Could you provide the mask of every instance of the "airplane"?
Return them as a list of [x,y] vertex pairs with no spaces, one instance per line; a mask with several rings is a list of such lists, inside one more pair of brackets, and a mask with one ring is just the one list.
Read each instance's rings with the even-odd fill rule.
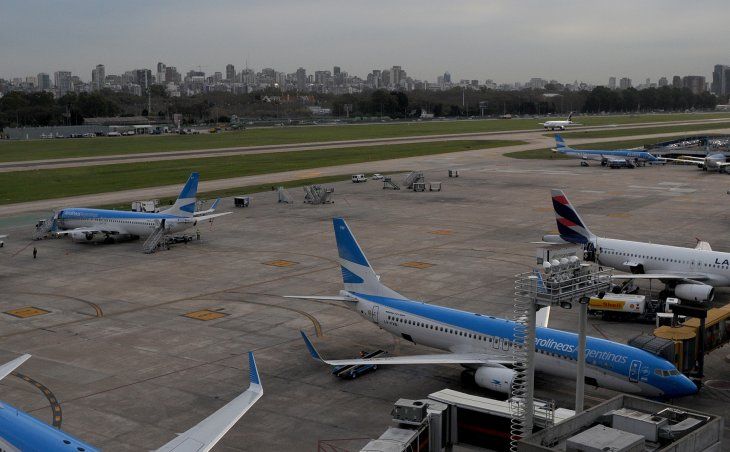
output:
[[695,164],[704,171],[716,171],[722,173],[727,172],[726,168],[730,165],[725,154],[723,153],[716,153],[712,154],[709,154],[704,157],[688,156],[682,156],[678,158],[667,158],[666,160],[675,162]]
[[590,231],[562,190],[552,189],[551,194],[559,235],[545,235],[542,242],[555,243],[571,243],[584,245],[588,260],[594,260],[599,264],[630,273],[629,275],[614,275],[613,279],[652,279],[659,280],[673,289],[676,296],[684,300],[700,302],[712,301],[714,297],[714,287],[730,287],[730,253],[713,251],[708,242],[698,241],[696,248],[691,248],[606,238],[597,236]]
[[556,153],[582,159],[581,166],[588,166],[587,160],[599,160],[602,166],[617,167],[625,167],[634,168],[635,166],[644,165],[648,162],[651,163],[667,163],[664,159],[659,158],[646,151],[640,150],[623,149],[619,150],[595,150],[573,149],[567,145],[561,135],[555,134],[556,147],[551,150]]
[[[0,450],[9,452],[30,451],[73,451],[96,452],[100,450],[4,402],[0,402]],[[253,353],[249,351],[250,384],[247,390],[199,423],[156,450],[160,452],[185,451],[205,452],[213,448],[220,440],[263,394],[263,390]],[[32,356],[26,354],[0,366],[0,381]]]
[[148,236],[162,231],[166,234],[177,233],[193,227],[202,222],[232,213],[231,212],[215,213],[195,216],[196,195],[199,177],[199,173],[193,171],[175,203],[168,209],[155,213],[83,208],[65,208],[55,213],[53,220],[52,231],[59,235],[67,234],[73,239],[79,241],[91,241],[97,236],[103,237],[104,241],[112,241],[123,238]]
[[543,123],[538,123],[545,128],[545,130],[549,129],[554,131],[555,129],[564,130],[569,126],[582,125],[572,121],[573,112],[571,112],[566,120],[550,120]]
[[216,209],[220,202],[220,198],[217,198],[208,209],[200,211],[195,211],[194,213],[194,217],[199,217],[209,215],[214,213]]
[[8,237],[8,235],[0,235],[0,248],[4,247],[4,240],[1,240]]
[[[440,354],[333,360],[323,359],[304,332],[300,332],[313,359],[332,365],[458,364],[474,369],[475,382],[478,386],[502,393],[509,393],[515,378],[514,360],[510,353],[515,341],[515,322],[487,315],[434,305],[409,299],[381,283],[344,219],[334,218],[333,223],[344,287],[339,296],[288,296],[292,298],[341,301],[369,321],[393,335],[411,342],[446,351]],[[685,396],[697,392],[697,386],[666,360],[638,348],[598,338],[588,337],[586,355],[586,383],[619,391],[668,398]],[[573,379],[576,374],[578,336],[574,333],[548,328],[549,308],[542,308],[537,314],[535,370],[562,378]]]

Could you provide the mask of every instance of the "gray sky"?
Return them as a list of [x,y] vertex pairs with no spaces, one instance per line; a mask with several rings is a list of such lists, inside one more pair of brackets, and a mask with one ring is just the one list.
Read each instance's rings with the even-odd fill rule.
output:
[[364,76],[372,69],[400,65],[414,78],[433,80],[445,71],[450,71],[453,79],[493,79],[498,82],[525,81],[534,76],[565,81],[579,80],[605,84],[609,75],[633,77],[635,85],[649,77],[680,75],[711,75],[713,64],[730,64],[730,56],[725,33],[730,15],[730,0],[600,0],[512,0],[403,0],[335,1],[250,0],[190,1],[3,0],[0,4],[0,77],[8,78],[69,69],[87,81],[95,64],[104,63],[108,74],[144,67],[153,69],[159,60],[183,73],[200,65],[206,73],[224,71],[226,63],[234,63],[238,72],[246,59],[251,68],[272,67],[280,71],[293,72],[301,65],[309,72],[338,65],[351,74]]

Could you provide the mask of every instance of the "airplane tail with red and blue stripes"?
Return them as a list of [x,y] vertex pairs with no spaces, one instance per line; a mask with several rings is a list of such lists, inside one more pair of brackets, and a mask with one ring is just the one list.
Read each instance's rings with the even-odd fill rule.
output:
[[567,198],[562,190],[554,189],[551,190],[552,202],[555,212],[557,225],[560,238],[566,242],[584,244],[592,241],[596,237],[588,228],[576,210]]

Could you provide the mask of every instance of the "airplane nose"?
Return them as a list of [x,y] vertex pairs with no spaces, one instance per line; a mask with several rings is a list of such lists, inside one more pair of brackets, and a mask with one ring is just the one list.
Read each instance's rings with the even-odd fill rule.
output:
[[677,378],[673,385],[674,394],[668,395],[671,397],[680,397],[694,394],[698,392],[698,388],[696,384],[690,379],[683,375]]

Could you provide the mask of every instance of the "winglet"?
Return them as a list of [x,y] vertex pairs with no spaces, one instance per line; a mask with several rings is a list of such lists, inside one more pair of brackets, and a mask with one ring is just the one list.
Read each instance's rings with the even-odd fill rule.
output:
[[323,361],[323,360],[313,345],[304,332],[300,330],[301,335],[309,352],[313,358],[319,361]]
[[29,354],[25,354],[21,356],[12,360],[7,363],[0,366],[0,381],[25,362],[27,360],[32,356]]
[[248,355],[249,360],[249,364],[250,384],[253,385],[261,385],[260,380],[259,372],[258,371],[253,352],[249,352]]
[[220,198],[217,198],[213,203],[210,208],[211,210],[215,210],[220,202]]

